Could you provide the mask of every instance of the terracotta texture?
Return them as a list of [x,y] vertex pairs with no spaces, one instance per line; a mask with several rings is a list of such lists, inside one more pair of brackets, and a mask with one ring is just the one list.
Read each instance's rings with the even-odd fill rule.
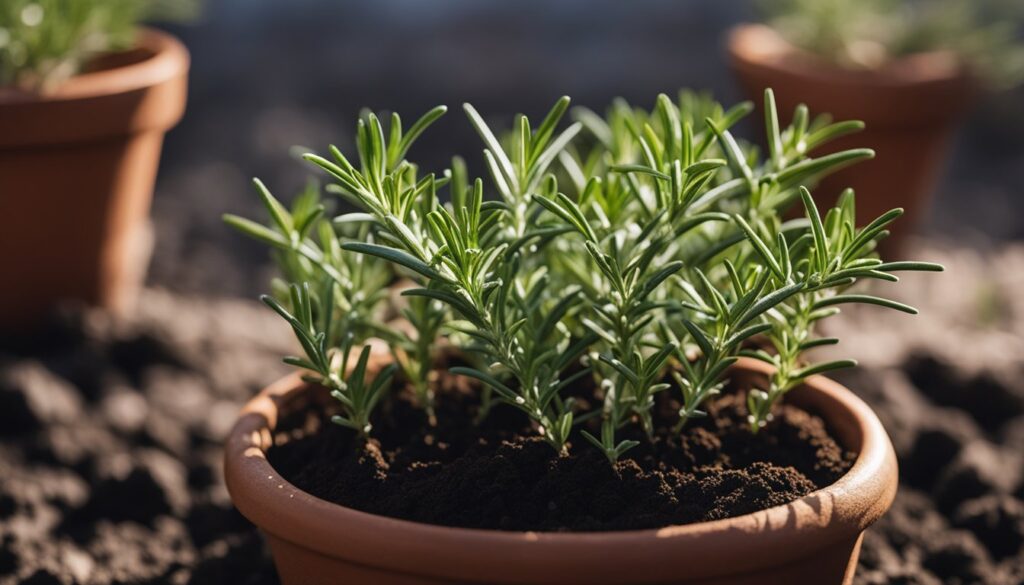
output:
[[[864,403],[841,385],[821,377],[812,377],[806,385],[793,391],[786,399],[821,415],[844,446],[859,453],[853,468],[837,482],[792,503],[732,519],[652,530],[599,533],[530,533],[463,529],[421,524],[372,515],[323,501],[297,489],[274,471],[265,457],[281,413],[308,406],[311,392],[296,374],[268,387],[245,407],[226,444],[225,478],[235,506],[261,529],[269,541],[281,580],[286,585],[371,584],[385,585],[494,584],[575,584],[832,585],[851,583],[863,531],[891,506],[897,487],[897,464],[890,441],[877,418]],[[764,375],[768,370],[761,362],[742,360],[735,375]]]
[[[977,87],[976,82],[953,55],[939,52],[914,55],[893,62],[878,70],[864,71],[842,69],[792,46],[771,29],[762,25],[743,25],[730,32],[727,43],[730,64],[744,91],[761,112],[765,88],[772,88],[775,94],[781,122],[788,125],[797,104],[806,103],[812,115],[828,113],[836,120],[858,119],[865,122],[866,130],[837,140],[821,148],[819,155],[848,148],[867,147],[876,150],[876,157],[830,176],[814,192],[821,203],[832,204],[845,187],[853,187],[857,195],[858,221],[863,225],[895,206],[907,210],[897,234],[906,234],[925,212],[944,165],[950,142],[960,120],[972,103]],[[899,235],[883,241],[883,250],[896,251],[900,246]]]
[[153,239],[147,219],[164,133],[180,119],[185,107],[189,55],[181,43],[164,33],[143,29],[136,49],[101,60],[93,70],[77,75],[52,92],[40,95],[0,87],[0,215],[5,221],[0,233],[0,255],[4,286],[0,288],[0,329],[29,326],[61,299],[74,298],[120,311],[130,307],[143,278]]

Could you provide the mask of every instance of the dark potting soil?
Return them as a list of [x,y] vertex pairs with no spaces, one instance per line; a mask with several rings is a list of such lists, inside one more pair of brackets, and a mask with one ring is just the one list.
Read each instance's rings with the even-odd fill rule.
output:
[[[432,524],[488,529],[550,531],[606,531],[652,528],[727,518],[790,502],[837,480],[852,464],[854,454],[844,451],[828,433],[822,420],[793,406],[783,405],[770,425],[755,436],[747,429],[743,396],[728,391],[709,405],[709,417],[690,423],[679,436],[670,431],[675,404],[663,396],[658,405],[653,441],[637,435],[641,444],[612,466],[601,452],[578,435],[573,437],[569,456],[560,456],[535,433],[523,413],[505,406],[494,407],[483,425],[472,425],[478,391],[462,380],[442,374],[436,426],[432,428],[409,394],[401,394],[374,423],[374,439],[367,443],[356,438],[352,431],[330,423],[323,409],[306,409],[282,418],[278,443],[267,455],[273,466],[294,485],[324,500],[371,513]],[[583,390],[583,399],[594,404],[593,390]]]

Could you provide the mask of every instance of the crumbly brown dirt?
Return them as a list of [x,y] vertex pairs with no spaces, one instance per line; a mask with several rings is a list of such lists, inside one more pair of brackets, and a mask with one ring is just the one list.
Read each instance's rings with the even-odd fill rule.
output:
[[[653,438],[634,435],[642,443],[613,465],[579,434],[574,435],[568,455],[559,455],[534,432],[525,416],[510,407],[496,406],[483,425],[473,425],[479,393],[461,380],[442,374],[437,426],[431,427],[410,396],[402,394],[374,421],[374,439],[367,443],[358,439],[352,431],[327,422],[330,412],[319,409],[294,412],[280,428],[281,444],[270,450],[269,460],[288,481],[322,499],[376,514],[440,525],[507,530],[562,531],[602,531],[652,528],[732,517],[792,501],[837,480],[850,466],[855,455],[841,450],[820,419],[792,406],[782,406],[773,422],[756,436],[748,430],[741,394],[728,393],[709,404],[709,416],[687,426],[682,434],[671,433],[671,414],[678,407],[665,396],[659,401]],[[593,388],[576,389],[584,400],[595,403]],[[297,428],[305,433],[295,440]]]

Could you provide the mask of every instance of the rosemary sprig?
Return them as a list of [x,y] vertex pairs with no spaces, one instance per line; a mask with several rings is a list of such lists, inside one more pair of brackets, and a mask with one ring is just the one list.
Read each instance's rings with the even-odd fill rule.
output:
[[386,288],[394,276],[388,264],[379,260],[342,251],[341,242],[349,237],[359,239],[369,237],[365,227],[351,226],[336,229],[325,219],[326,208],[320,200],[320,186],[312,181],[301,195],[295,199],[290,210],[272,195],[261,181],[253,180],[260,198],[271,220],[265,225],[231,214],[224,215],[224,222],[242,233],[266,244],[272,249],[283,278],[272,281],[273,296],[285,306],[295,310],[289,284],[313,284],[314,312],[328,306],[320,296],[322,290],[330,292],[333,300],[330,304],[342,317],[332,321],[333,329],[326,331],[328,345],[336,348],[349,333],[362,340],[381,327],[374,320],[387,293]]
[[[535,421],[542,436],[558,451],[563,453],[572,425],[572,413],[559,398],[558,392],[563,386],[560,375],[582,349],[573,354],[566,335],[556,326],[572,307],[573,295],[554,305],[553,312],[539,319],[547,301],[544,275],[521,273],[521,252],[525,244],[544,235],[525,231],[528,208],[559,148],[572,136],[570,128],[551,141],[552,132],[568,102],[562,99],[536,132],[531,130],[521,116],[518,156],[510,158],[499,146],[494,136],[470,106],[465,109],[488,145],[486,154],[505,202],[484,204],[482,181],[477,180],[469,193],[457,186],[452,199],[463,205],[455,209],[440,205],[436,189],[446,181],[430,175],[416,181],[414,165],[387,154],[399,133],[392,130],[392,141],[387,141],[377,117],[372,115],[359,128],[360,169],[348,162],[338,149],[331,149],[335,162],[311,154],[306,157],[340,181],[340,192],[364,209],[384,244],[361,242],[343,244],[343,249],[382,258],[409,270],[422,286],[402,294],[445,304],[464,322],[450,325],[476,342],[475,348],[496,366],[494,373],[472,368],[452,369],[456,373],[474,377],[498,394],[500,400],[521,409]],[[424,127],[445,111],[437,107],[416,125]]]
[[368,437],[372,427],[370,419],[371,414],[387,388],[397,367],[394,363],[387,365],[370,380],[367,376],[371,349],[370,345],[363,345],[356,363],[350,370],[352,351],[358,342],[353,332],[345,332],[337,350],[329,344],[329,332],[334,331],[333,322],[334,308],[332,294],[333,286],[328,285],[321,307],[321,318],[318,323],[313,316],[313,302],[310,297],[308,285],[291,285],[290,290],[291,301],[295,314],[291,313],[274,298],[266,295],[260,299],[289,323],[305,353],[305,357],[286,357],[284,362],[314,373],[306,379],[320,384],[331,390],[331,394],[340,404],[344,414],[332,416],[332,422],[351,428],[364,438]]
[[854,365],[856,361],[847,359],[804,365],[800,359],[804,351],[818,346],[839,343],[835,338],[816,338],[812,335],[818,322],[839,312],[837,305],[849,303],[869,303],[912,314],[918,313],[913,307],[884,298],[863,294],[844,294],[843,291],[860,279],[874,279],[895,282],[899,279],[891,273],[899,271],[942,271],[941,265],[924,262],[885,262],[870,255],[879,239],[887,235],[886,227],[902,214],[903,209],[892,209],[861,229],[855,227],[854,195],[851,189],[843,193],[837,207],[831,209],[823,222],[809,190],[801,187],[800,194],[811,229],[789,244],[784,234],[777,232],[774,247],[759,235],[766,229],[757,230],[741,218],[737,219],[757,256],[766,263],[782,267],[783,273],[773,279],[776,284],[795,282],[802,286],[774,311],[764,314],[769,327],[765,335],[775,351],[774,356],[762,349],[747,350],[742,353],[773,365],[775,370],[767,390],[754,389],[748,395],[749,423],[755,433],[769,421],[772,407],[780,397],[810,376]]

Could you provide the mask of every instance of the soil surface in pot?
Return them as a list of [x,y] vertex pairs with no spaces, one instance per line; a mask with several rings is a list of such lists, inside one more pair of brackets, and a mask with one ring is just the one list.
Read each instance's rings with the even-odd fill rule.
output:
[[[432,524],[487,529],[547,531],[602,531],[653,528],[733,517],[789,502],[837,480],[852,464],[855,454],[844,451],[828,433],[822,420],[790,405],[783,406],[769,426],[754,436],[745,421],[745,399],[741,392],[727,391],[708,406],[708,417],[692,421],[679,435],[670,431],[678,406],[664,392],[657,403],[653,441],[639,435],[630,437],[642,443],[613,465],[578,433],[573,437],[569,456],[560,456],[534,432],[524,414],[503,404],[494,407],[482,425],[473,424],[480,392],[465,379],[446,374],[447,363],[439,368],[436,426],[431,426],[410,392],[396,389],[397,398],[377,418],[370,443],[358,439],[353,431],[329,422],[330,409],[306,408],[285,415],[280,424],[275,445],[267,455],[272,465],[294,485],[322,499],[370,513]],[[580,403],[600,405],[592,384],[578,388]]]

